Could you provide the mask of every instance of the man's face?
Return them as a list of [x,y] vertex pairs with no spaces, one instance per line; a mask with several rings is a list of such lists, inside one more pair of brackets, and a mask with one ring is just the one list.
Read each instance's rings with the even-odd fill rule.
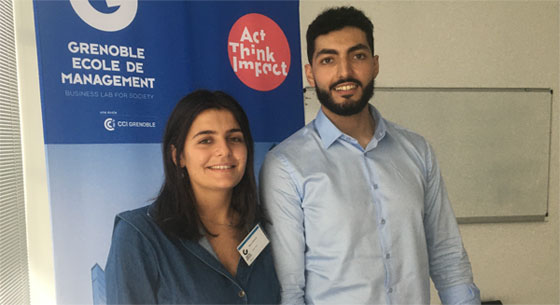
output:
[[318,98],[325,109],[339,115],[347,116],[359,113],[367,104],[373,94],[374,86],[374,81],[379,69],[377,56],[373,56],[363,31],[354,27],[346,27],[342,29],[318,36],[315,40],[315,50],[311,64],[305,65],[306,75],[309,82],[316,90]]

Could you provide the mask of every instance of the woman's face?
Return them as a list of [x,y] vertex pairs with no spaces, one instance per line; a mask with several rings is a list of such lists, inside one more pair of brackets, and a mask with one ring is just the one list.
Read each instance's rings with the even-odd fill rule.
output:
[[231,191],[241,180],[245,171],[247,156],[247,149],[242,132],[238,123],[231,112],[227,110],[209,109],[199,114],[194,120],[186,137],[183,152],[180,158],[180,167],[186,167],[194,193],[199,195],[207,191]]

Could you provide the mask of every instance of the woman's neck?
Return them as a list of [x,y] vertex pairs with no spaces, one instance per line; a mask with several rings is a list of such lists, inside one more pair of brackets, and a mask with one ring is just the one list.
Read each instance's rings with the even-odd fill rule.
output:
[[195,194],[197,205],[197,210],[202,222],[206,225],[207,223],[211,224],[232,225],[234,218],[234,214],[231,209],[231,192],[205,192],[203,196]]

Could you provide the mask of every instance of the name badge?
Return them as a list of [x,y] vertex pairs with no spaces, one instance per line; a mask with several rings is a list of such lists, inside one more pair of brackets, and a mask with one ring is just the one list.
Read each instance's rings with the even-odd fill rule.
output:
[[269,243],[268,239],[265,235],[259,224],[257,224],[245,238],[238,246],[237,249],[241,256],[249,266],[250,266],[263,250]]

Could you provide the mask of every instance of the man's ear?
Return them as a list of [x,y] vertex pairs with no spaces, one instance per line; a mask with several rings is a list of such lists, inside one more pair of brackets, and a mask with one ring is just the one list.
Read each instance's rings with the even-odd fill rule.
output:
[[306,64],[305,67],[305,71],[306,77],[310,85],[310,86],[315,87],[317,87],[316,86],[312,70],[312,66],[310,64]]
[[377,76],[379,72],[379,56],[377,55],[376,55],[373,57],[374,71],[373,70],[374,78],[373,76],[374,80]]

